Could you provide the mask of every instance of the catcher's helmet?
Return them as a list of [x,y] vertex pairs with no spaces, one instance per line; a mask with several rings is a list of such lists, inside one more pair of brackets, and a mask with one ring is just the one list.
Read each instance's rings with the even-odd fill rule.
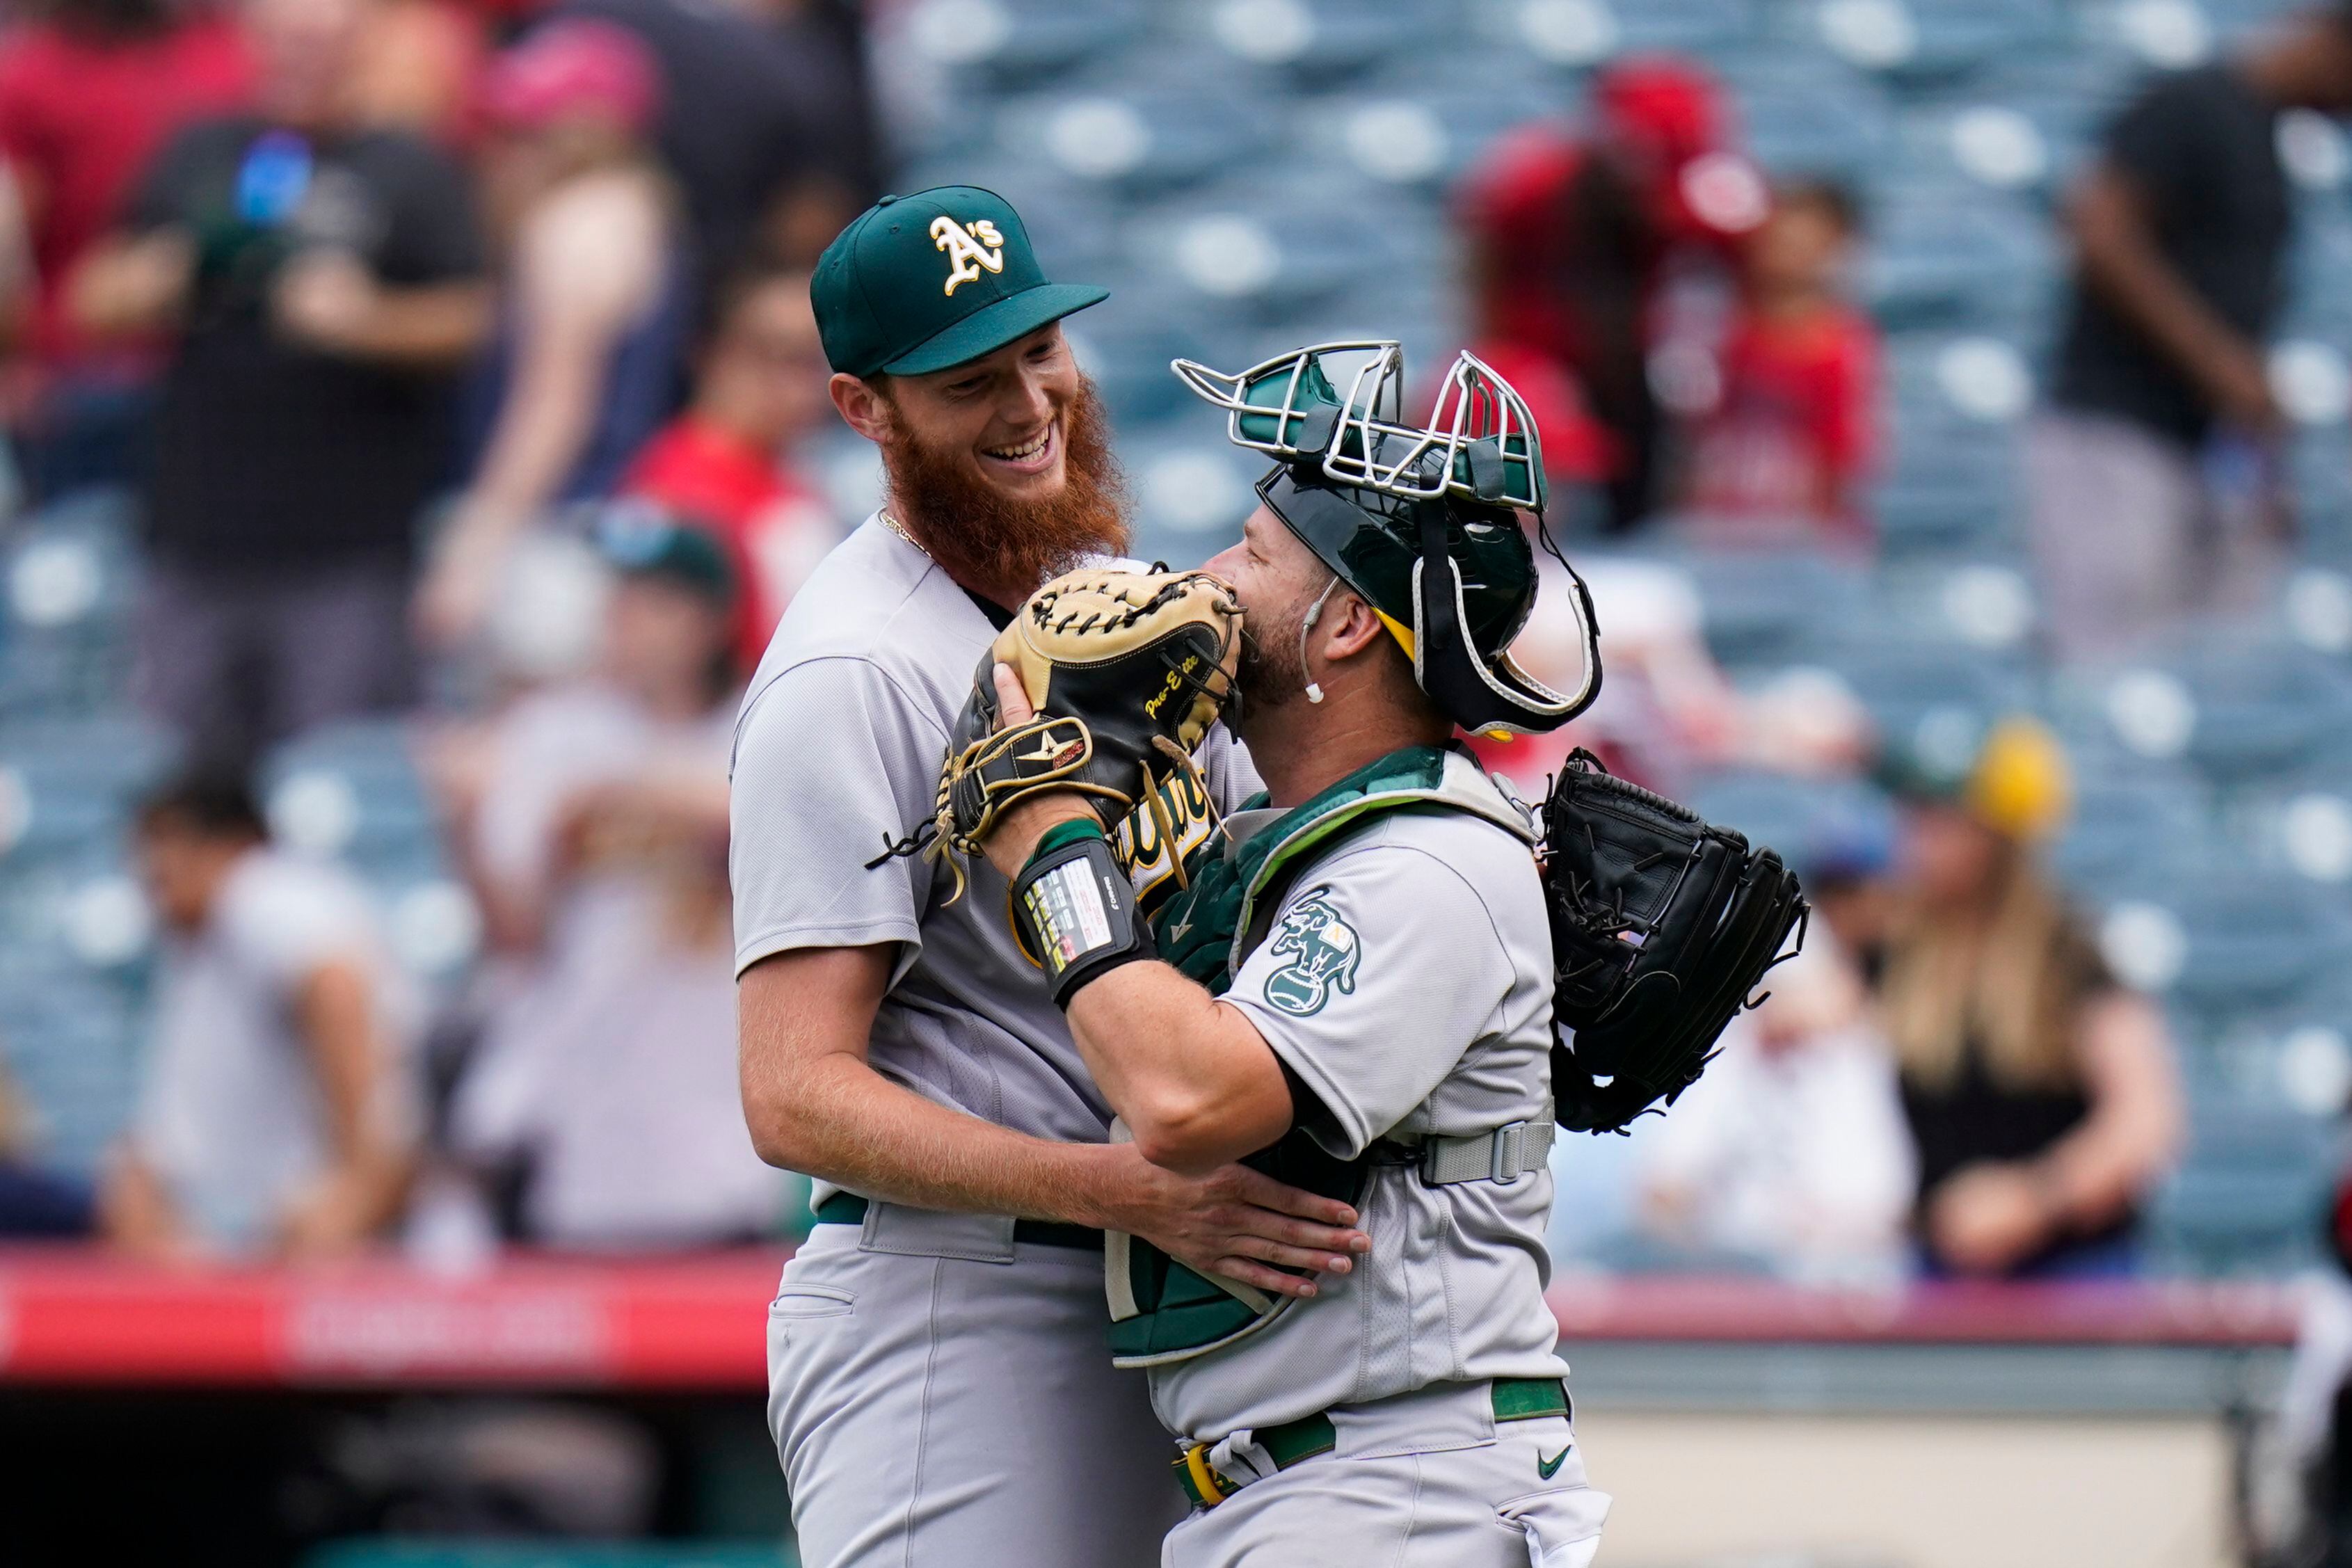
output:
[[[1305,346],[1230,376],[1182,359],[1171,367],[1192,391],[1229,412],[1229,438],[1278,460],[1256,489],[1261,500],[1332,572],[1373,606],[1413,661],[1417,682],[1464,730],[1549,732],[1583,710],[1599,692],[1601,670],[1589,592],[1570,568],[1582,668],[1569,692],[1555,692],[1521,670],[1507,652],[1533,609],[1538,580],[1533,552],[1516,510],[1542,513],[1547,491],[1535,422],[1520,395],[1472,354],[1461,354],[1444,380],[1426,426],[1402,424],[1402,353],[1396,342],[1361,341]],[[1327,364],[1337,356],[1365,356],[1339,393]]]

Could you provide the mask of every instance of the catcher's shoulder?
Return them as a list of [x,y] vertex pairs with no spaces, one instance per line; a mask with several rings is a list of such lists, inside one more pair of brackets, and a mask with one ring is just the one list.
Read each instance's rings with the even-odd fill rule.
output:
[[1334,858],[1360,853],[1390,861],[1395,874],[1414,880],[1428,878],[1460,880],[1491,907],[1522,904],[1540,910],[1540,879],[1532,853],[1530,831],[1522,810],[1465,757],[1458,768],[1449,759],[1443,798],[1415,808],[1380,813],[1346,837]]

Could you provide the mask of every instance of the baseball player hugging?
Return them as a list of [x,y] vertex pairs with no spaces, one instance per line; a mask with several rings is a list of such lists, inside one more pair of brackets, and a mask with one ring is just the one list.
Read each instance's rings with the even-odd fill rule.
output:
[[[984,657],[922,839],[946,862],[974,851],[1011,883],[1011,920],[1126,1137],[1150,1165],[1185,1175],[1237,1163],[1358,1210],[1372,1246],[1355,1266],[1287,1291],[1171,1257],[1149,1237],[1113,1233],[1104,1253],[1114,1363],[1145,1370],[1190,1512],[1166,1537],[1163,1563],[1582,1567],[1593,1558],[1610,1500],[1589,1484],[1544,1289],[1555,1129],[1612,1130],[1695,1079],[1717,1035],[1801,918],[1801,898],[1776,858],[1578,757],[1535,816],[1454,742],[1456,730],[1550,731],[1591,702],[1601,679],[1589,603],[1570,571],[1583,666],[1567,691],[1547,689],[1509,658],[1538,582],[1523,512],[1541,524],[1543,466],[1526,405],[1474,357],[1458,359],[1425,428],[1399,423],[1402,353],[1390,342],[1304,348],[1232,376],[1179,361],[1187,385],[1228,411],[1230,437],[1275,459],[1240,542],[1195,574],[1067,577],[1033,598]],[[1105,820],[1173,770],[1220,705],[1266,785],[1183,859],[1178,887],[1147,915]]]
[[[1045,279],[1017,213],[983,189],[946,187],[881,201],[848,226],[822,257],[811,286],[838,412],[882,451],[889,501],[833,552],[793,601],[749,689],[735,735],[731,841],[743,1100],[754,1145],[769,1162],[817,1177],[817,1226],[789,1266],[769,1317],[770,1415],[790,1489],[802,1560],[813,1568],[1126,1568],[1152,1562],[1182,1502],[1163,1474],[1164,1440],[1141,1373],[1102,1355],[1104,1233],[1112,1229],[1275,1297],[1302,1293],[1367,1245],[1349,1205],[1234,1163],[1176,1173],[1108,1138],[1110,1112],[1006,919],[1007,887],[987,864],[880,851],[935,812],[940,768],[991,639],[1049,575],[1116,556],[1125,542],[1104,417],[1057,325],[1105,291]],[[1178,855],[1206,838],[1210,816],[1258,787],[1246,759],[1189,687],[1158,704],[1171,747],[1095,757],[1098,820],[1117,834],[1145,893],[1172,891]]]

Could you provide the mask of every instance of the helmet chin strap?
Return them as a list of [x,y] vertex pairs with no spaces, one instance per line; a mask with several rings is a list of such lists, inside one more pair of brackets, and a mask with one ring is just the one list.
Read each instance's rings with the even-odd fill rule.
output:
[[[1303,621],[1299,635],[1298,654],[1301,671],[1306,673],[1308,639],[1314,627],[1332,594],[1340,584],[1339,576],[1334,574]],[[1309,679],[1303,690],[1310,704],[1320,704],[1325,698],[1318,682]]]

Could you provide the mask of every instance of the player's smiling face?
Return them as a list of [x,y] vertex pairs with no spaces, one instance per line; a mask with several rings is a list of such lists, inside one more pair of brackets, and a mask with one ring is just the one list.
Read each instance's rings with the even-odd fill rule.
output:
[[1065,482],[1068,408],[1080,388],[1080,371],[1056,322],[980,359],[924,375],[893,379],[896,410],[914,439],[934,453],[954,453],[968,461],[975,476],[1014,500],[1034,500],[1057,494]]

